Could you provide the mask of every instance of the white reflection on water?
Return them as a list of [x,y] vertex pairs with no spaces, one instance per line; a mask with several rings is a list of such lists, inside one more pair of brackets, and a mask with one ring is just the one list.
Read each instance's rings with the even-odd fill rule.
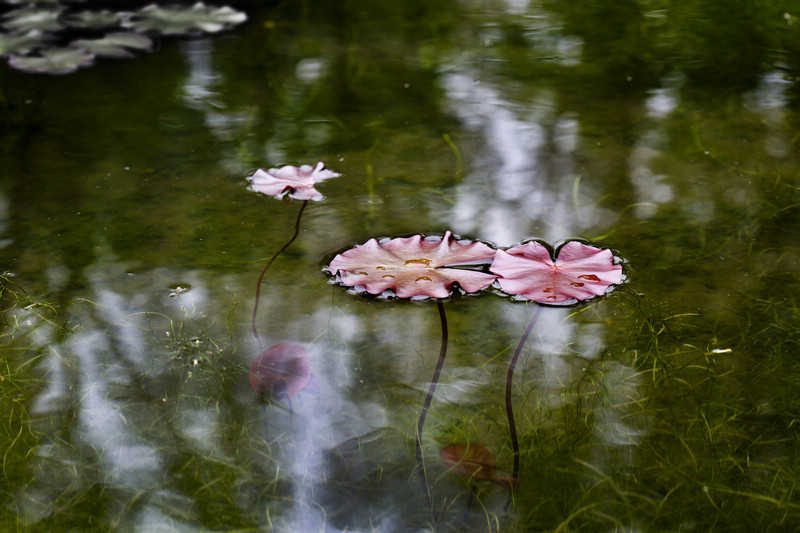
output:
[[557,115],[555,94],[543,89],[521,104],[508,98],[500,84],[458,72],[443,74],[441,84],[447,93],[450,109],[477,138],[473,141],[477,146],[472,150],[470,170],[458,186],[451,216],[451,227],[464,234],[478,235],[500,246],[508,246],[533,237],[546,239],[554,244],[590,232],[614,219],[614,215],[598,205],[599,199],[608,192],[601,184],[582,179],[575,166],[574,153],[579,144],[581,127],[577,117],[569,113]]
[[[213,63],[214,42],[211,38],[185,40],[180,42],[181,51],[185,57],[189,71],[183,85],[183,104],[202,113],[207,127],[218,139],[229,140],[238,137],[247,129],[251,109],[231,109],[226,102],[226,98],[216,89],[223,77],[215,70]],[[226,161],[220,161],[237,171],[241,171],[237,155],[231,152]]]
[[138,489],[154,486],[160,476],[160,454],[133,432],[128,430],[128,421],[124,415],[123,402],[113,400],[110,387],[123,387],[130,384],[127,373],[123,367],[109,360],[114,358],[114,352],[107,338],[99,331],[88,331],[75,334],[69,341],[69,351],[77,356],[77,363],[81,371],[81,380],[78,391],[80,400],[78,407],[78,432],[82,445],[87,445],[98,454],[105,476],[105,482],[121,488]]
[[[48,374],[48,386],[33,402],[32,414],[37,431],[47,436],[34,452],[30,465],[38,480],[18,494],[17,505],[27,524],[34,524],[57,512],[60,499],[84,497],[90,490],[113,490],[111,503],[97,503],[107,523],[142,530],[196,531],[202,515],[196,493],[202,488],[184,484],[183,477],[193,478],[204,463],[237,476],[231,502],[269,527],[269,515],[252,505],[279,479],[284,486],[277,511],[283,531],[338,530],[325,521],[343,505],[350,505],[349,515],[370,521],[369,509],[352,491],[374,491],[367,479],[393,468],[409,456],[403,433],[387,434],[393,414],[388,405],[369,395],[364,399],[353,399],[353,390],[376,389],[373,384],[356,381],[354,354],[358,349],[331,345],[324,337],[308,342],[309,329],[330,330],[329,338],[361,340],[363,320],[344,314],[332,315],[327,305],[308,316],[299,312],[297,320],[284,317],[281,332],[299,331],[297,340],[307,344],[312,363],[312,380],[306,389],[290,400],[261,401],[248,386],[246,369],[256,350],[244,349],[236,355],[241,366],[234,374],[240,378],[231,389],[232,402],[219,392],[231,362],[205,360],[202,350],[195,353],[190,325],[195,321],[203,328],[216,316],[224,315],[199,274],[158,269],[129,275],[122,266],[107,259],[103,265],[89,268],[86,277],[94,295],[90,304],[75,307],[81,325],[63,344],[55,338],[55,328],[41,328],[39,343],[50,348],[39,367]],[[408,491],[407,465],[398,481],[388,482],[384,494],[370,495],[385,511],[373,522],[386,524],[397,518],[398,491]],[[386,331],[395,325],[397,334],[386,334],[390,342],[403,344],[406,328],[398,326],[398,316],[386,312]],[[408,314],[438,326],[433,309],[417,306]],[[245,426],[239,426],[230,417],[236,409],[244,409]],[[192,288],[171,298],[169,286],[177,283]],[[242,346],[249,345],[249,323],[241,325]],[[215,474],[208,478],[209,487],[221,481]],[[266,317],[275,311],[264,305]],[[180,457],[191,457],[185,465]]]
[[637,144],[631,152],[628,162],[630,181],[636,192],[638,201],[635,210],[638,218],[642,219],[654,216],[657,212],[657,204],[667,203],[672,201],[674,197],[673,189],[669,182],[669,175],[656,173],[653,169],[653,162],[664,156],[661,147],[666,141],[665,136],[659,131],[655,129],[644,133],[637,139]]
[[663,118],[677,108],[678,104],[677,90],[673,88],[659,88],[651,91],[651,94],[644,103],[647,108],[649,116],[653,118]]
[[531,117],[519,118],[511,110],[511,104],[503,100],[500,92],[490,85],[463,74],[448,74],[443,77],[442,84],[447,92],[451,107],[470,129],[483,132],[487,152],[481,155],[473,171],[467,176],[459,189],[453,214],[453,226],[466,233],[478,234],[500,245],[508,245],[529,234],[530,219],[542,214],[546,200],[537,152],[544,141],[542,129]]
[[[34,524],[57,512],[61,501],[82,496],[97,486],[113,491],[114,504],[99,511],[109,524],[138,523],[166,531],[194,530],[191,521],[184,524],[175,516],[164,516],[162,503],[153,492],[166,482],[167,463],[163,451],[168,444],[152,437],[165,428],[153,426],[152,414],[159,401],[144,402],[138,381],[142,376],[159,372],[157,357],[145,340],[152,332],[145,314],[139,311],[163,309],[162,303],[169,303],[167,286],[155,291],[167,271],[158,271],[138,277],[126,276],[123,266],[106,261],[102,266],[87,268],[86,279],[93,288],[94,298],[75,305],[70,321],[81,325],[62,343],[55,327],[38,328],[34,342],[47,347],[38,369],[44,374],[46,387],[31,403],[31,426],[42,437],[29,465],[35,480],[19,492],[16,503],[25,524]],[[115,291],[121,287],[130,296]]]
[[787,78],[783,72],[776,70],[763,73],[760,78],[758,87],[745,95],[745,101],[748,106],[767,111],[775,110],[779,111],[783,114],[788,104],[788,100],[786,92],[792,86],[793,82]]

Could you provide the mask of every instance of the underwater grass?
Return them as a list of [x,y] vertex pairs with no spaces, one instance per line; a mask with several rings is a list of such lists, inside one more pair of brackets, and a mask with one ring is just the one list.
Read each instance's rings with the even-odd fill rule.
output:
[[54,308],[45,302],[33,299],[7,276],[3,275],[0,279],[0,371],[0,449],[2,453],[2,476],[5,480],[0,489],[0,524],[15,528],[16,520],[13,511],[14,487],[24,484],[30,479],[30,474],[24,470],[27,458],[38,442],[38,438],[26,423],[29,417],[29,398],[42,387],[43,381],[34,371],[44,348],[27,342],[29,336],[36,335],[40,327],[43,331],[56,326]]
[[[706,338],[704,347],[688,343],[706,334],[698,316],[664,316],[661,309],[637,304],[636,312],[620,315],[627,324],[629,340],[607,346],[600,358],[592,362],[580,382],[562,392],[561,410],[545,412],[527,423],[520,437],[523,483],[515,495],[516,517],[507,525],[510,530],[531,531],[662,530],[743,531],[780,531],[800,521],[800,499],[797,495],[799,439],[795,421],[800,407],[800,380],[793,348],[800,338],[800,313],[788,298],[783,305],[767,304],[782,318],[745,339]],[[617,301],[618,313],[627,311],[630,304]],[[755,306],[750,317],[767,315]],[[742,373],[741,365],[751,365],[751,371]]]
[[[224,320],[181,309],[175,315],[131,312],[112,320],[98,303],[86,301],[64,311],[30,297],[4,278],[0,376],[4,484],[0,522],[5,529],[52,530],[67,527],[88,531],[132,527],[142,512],[155,510],[178,524],[200,529],[280,530],[293,527],[292,510],[300,508],[333,525],[377,531],[396,523],[445,531],[584,531],[611,530],[782,531],[800,522],[798,422],[800,418],[800,287],[794,267],[798,248],[783,245],[787,229],[795,227],[797,214],[783,179],[769,184],[764,219],[732,208],[722,220],[691,236],[692,253],[677,257],[636,252],[648,261],[634,272],[644,282],[619,289],[602,302],[569,316],[571,322],[606,325],[601,352],[589,358],[567,344],[561,357],[573,369],[572,380],[546,390],[537,386],[538,352],[535,332],[521,356],[530,362],[513,389],[520,441],[521,486],[512,493],[486,483],[468,483],[434,461],[435,447],[455,442],[477,442],[491,447],[501,470],[509,470],[511,455],[499,391],[515,339],[486,335],[453,311],[452,347],[459,370],[447,369],[430,411],[428,453],[434,508],[431,514],[420,512],[414,490],[413,440],[408,439],[420,401],[416,390],[401,378],[424,362],[424,346],[386,354],[377,320],[372,331],[350,345],[325,333],[335,350],[324,357],[330,377],[361,384],[345,390],[354,404],[385,406],[384,418],[397,426],[397,434],[342,443],[319,460],[330,479],[298,495],[295,475],[284,468],[285,457],[297,452],[299,428],[288,422],[291,413],[278,402],[259,405],[244,398],[247,370],[237,356],[232,312]],[[32,414],[31,400],[56,380],[51,360],[62,366],[65,385],[79,385],[81,370],[72,341],[92,329],[111,339],[124,339],[122,326],[133,324],[147,339],[151,367],[140,373],[122,364],[128,381],[110,384],[102,395],[164,460],[164,475],[151,485],[132,488],[113,482],[98,450],[75,438],[82,397],[75,389],[62,395],[60,408]],[[113,343],[97,353],[96,367],[110,374],[125,357],[125,349]],[[503,331],[510,317],[485,299],[481,303],[485,330]],[[676,278],[674,294],[655,297],[635,292],[658,277],[663,287]],[[718,277],[738,275],[747,267],[740,289],[716,295]],[[706,292],[686,292],[681,277],[686,271],[710,281]],[[59,485],[50,494],[35,482],[46,470]],[[22,496],[43,497],[40,516],[33,517]],[[651,219],[651,228],[640,226],[645,241],[658,235],[665,222]],[[667,251],[692,230],[684,226],[663,241]],[[677,226],[688,221],[667,208],[661,214]],[[467,402],[456,402],[461,384],[474,387]],[[81,475],[71,475],[64,464],[78,464]],[[41,460],[42,449],[58,451],[47,461]],[[723,226],[739,217],[732,233]],[[344,363],[340,356],[364,353]],[[194,437],[186,427],[203,428]],[[765,244],[749,243],[756,234]],[[358,478],[358,465],[368,473]]]
[[[517,391],[520,407],[521,486],[515,493],[509,514],[495,504],[507,494],[489,484],[468,486],[439,467],[432,468],[436,530],[584,531],[635,528],[643,530],[780,530],[800,519],[800,498],[796,497],[798,436],[796,420],[800,412],[800,364],[791,357],[798,342],[800,310],[791,300],[757,302],[752,317],[771,317],[769,323],[755,324],[745,344],[739,339],[706,338],[695,314],[665,316],[662,309],[641,306],[629,315],[631,303],[620,298],[610,316],[626,326],[628,338],[619,334],[587,368],[582,378],[558,392],[558,403],[546,398],[534,387]],[[160,411],[161,436],[174,434],[181,407],[222,409],[228,421],[214,430],[223,448],[196,449],[181,441],[170,451],[169,484],[161,489],[182,495],[178,502],[191,503],[189,513],[170,507],[162,511],[204,529],[236,528],[245,531],[287,525],[285,512],[298,503],[291,497],[291,481],[280,472],[280,448],[291,449],[292,435],[263,436],[246,428],[262,415],[250,412],[230,392],[233,363],[224,363],[232,348],[198,325],[161,316],[162,323],[149,325],[162,350],[160,360],[171,364],[171,382],[180,377],[181,385],[172,390],[165,383],[153,390],[167,391],[165,403],[156,394],[137,408]],[[6,358],[2,372],[4,474],[14,487],[26,484],[29,456],[43,437],[30,423],[25,399],[44,383],[34,371],[40,349],[16,345],[29,338],[11,327],[3,337],[6,353],[34,355],[27,365],[12,366]],[[148,493],[133,494],[103,483],[72,485],[53,502],[50,516],[35,523],[34,531],[66,526],[99,531],[110,524],[98,515],[97,508],[114,508],[126,501],[111,525],[124,526],[149,503]],[[483,439],[495,444],[501,469],[510,459],[501,409],[481,408],[487,402],[460,406],[434,402],[431,412],[441,442]],[[340,492],[364,490],[365,482],[352,481],[314,493],[310,502]],[[396,416],[413,419],[414,394],[408,393],[407,405],[399,406]],[[394,471],[395,483],[407,477],[410,462]],[[749,363],[748,382],[731,369]],[[85,473],[102,474],[102,465],[85,464]],[[4,523],[20,525],[13,513],[5,511]],[[16,495],[4,491],[5,504],[12,504]],[[503,378],[488,363],[482,371]],[[369,483],[390,483],[391,477]]]
[[[104,401],[116,409],[130,434],[123,439],[163,443],[153,450],[171,465],[169,478],[184,481],[160,486],[129,486],[107,463],[110,448],[97,448],[81,434],[80,412],[92,408],[85,402],[93,396],[81,384],[80,375],[88,370],[70,349],[86,349],[70,342],[85,329],[103,328],[110,339],[124,339],[123,324],[106,323],[103,306],[88,301],[74,308],[71,322],[81,325],[71,331],[57,325],[66,319],[51,306],[34,301],[3,277],[3,326],[0,340],[3,357],[0,372],[0,402],[3,417],[0,426],[0,443],[4,451],[1,523],[4,530],[52,531],[70,529],[93,531],[132,527],[140,513],[153,509],[199,529],[214,529],[233,524],[243,530],[259,530],[264,517],[242,514],[239,499],[254,489],[280,500],[280,479],[273,476],[268,465],[276,461],[270,454],[250,457],[234,453],[237,447],[270,450],[270,443],[243,430],[247,410],[230,391],[246,372],[236,361],[229,335],[207,321],[196,319],[183,307],[177,316],[134,313],[123,318],[147,331],[153,356],[150,369],[138,374],[128,367],[132,380],[107,384]],[[194,447],[181,428],[183,412],[206,412],[209,408],[218,413],[227,412],[209,435],[223,447],[200,447],[201,453],[187,453]],[[99,351],[98,368],[117,373],[127,347],[121,342],[106,345],[111,352]],[[32,414],[30,400],[49,388],[58,402],[38,406]],[[122,394],[128,397],[124,404],[116,400]],[[190,514],[182,510],[190,500]]]
[[[343,476],[311,489],[308,497],[294,496],[292,475],[281,468],[283,455],[294,453],[296,436],[275,421],[275,412],[245,405],[236,392],[247,372],[237,361],[228,323],[215,325],[183,308],[175,318],[163,314],[127,315],[147,333],[154,351],[153,369],[132,385],[136,401],[122,407],[123,415],[150,440],[159,443],[169,466],[163,485],[134,491],[108,482],[102,462],[61,428],[77,407],[72,397],[61,412],[31,416],[29,399],[48,383],[41,364],[50,345],[38,345],[37,335],[67,340],[80,331],[62,330],[56,310],[44,304],[30,307],[26,296],[4,300],[2,406],[3,472],[13,488],[34,484],[36,449],[44,443],[62,450],[62,456],[81,461],[82,477],[70,477],[53,464],[63,492],[51,496],[46,516],[32,523],[19,521],[19,493],[4,489],[2,520],[7,529],[49,530],[66,527],[89,530],[132,526],[138,513],[153,508],[181,523],[208,530],[234,528],[244,531],[292,527],[288,512],[300,505],[313,505],[316,515],[343,526],[364,528],[371,518],[376,531],[403,514],[409,523],[430,525],[437,531],[531,531],[660,530],[779,531],[800,520],[797,420],[800,416],[800,365],[795,356],[800,337],[800,309],[792,292],[769,298],[770,286],[792,279],[786,272],[762,276],[763,290],[753,295],[747,313],[748,330],[734,333],[706,323],[698,313],[673,314],[668,307],[648,305],[632,291],[624,290],[595,308],[568,319],[582,321],[610,321],[618,326],[596,359],[579,361],[586,368],[577,380],[554,390],[542,391],[523,378],[514,393],[519,406],[521,485],[513,494],[487,483],[468,484],[437,464],[430,465],[435,508],[431,517],[388,504],[398,487],[413,487],[413,442],[403,433],[357,445],[361,459],[370,465],[382,449],[395,449],[385,467],[366,478],[349,478],[353,451],[337,451]],[[434,399],[430,415],[436,443],[480,442],[492,447],[501,469],[509,469],[511,453],[496,385],[502,381],[509,346],[488,354],[460,353],[457,357],[485,361],[475,369],[485,386],[470,403],[447,401],[447,387],[463,378],[457,372],[444,376],[441,399]],[[412,425],[419,399],[414,390],[387,391],[386,384],[360,387],[355,396],[395,403],[389,417]],[[187,411],[220,413],[206,434],[210,447],[188,440],[180,425]],[[79,312],[82,329],[102,319],[96,303]],[[77,370],[64,342],[54,344],[71,373]],[[265,433],[258,426],[268,420],[283,432]],[[333,503],[351,502],[344,512],[334,513]],[[536,342],[522,357],[537,358]],[[382,372],[380,362],[363,377]],[[499,343],[485,340],[480,350]],[[119,325],[105,324],[110,333]]]

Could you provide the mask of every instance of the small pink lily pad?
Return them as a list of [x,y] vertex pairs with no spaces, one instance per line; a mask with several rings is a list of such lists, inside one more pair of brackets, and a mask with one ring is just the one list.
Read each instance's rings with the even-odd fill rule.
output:
[[498,275],[498,282],[503,292],[540,303],[562,305],[567,305],[605,294],[612,286],[622,282],[622,266],[615,262],[615,258],[610,250],[587,245],[576,241],[569,241],[558,249],[556,259],[552,259],[550,250],[540,242],[533,241],[504,251],[499,249],[489,270]]
[[271,168],[267,170],[259,169],[247,180],[251,182],[250,190],[278,198],[287,197],[300,200],[320,200],[325,197],[315,188],[315,184],[331,178],[339,177],[340,174],[325,168],[321,161],[314,167],[306,165],[299,167],[289,165],[278,168]]
[[390,289],[400,298],[424,297],[445,298],[449,296],[453,283],[457,283],[466,293],[473,293],[484,289],[492,283],[497,276],[474,269],[459,268],[470,264],[487,263],[494,257],[495,250],[482,242],[476,241],[467,242],[456,239],[449,230],[441,239],[424,238],[421,234],[405,238],[396,238],[380,243],[375,238],[335,256],[328,267],[330,274],[338,276],[338,283],[350,287],[361,286],[370,294],[379,295]]
[[302,345],[296,343],[288,342],[273,346],[254,359],[250,368],[250,379],[251,385],[255,392],[259,394],[271,392],[279,396],[285,393],[290,399],[302,390],[309,381],[310,373],[310,363],[307,351]]

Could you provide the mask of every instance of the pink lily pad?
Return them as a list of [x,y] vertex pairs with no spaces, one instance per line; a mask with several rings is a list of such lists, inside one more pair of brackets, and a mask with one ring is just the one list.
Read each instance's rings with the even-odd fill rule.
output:
[[494,256],[495,250],[482,242],[466,242],[458,240],[449,231],[440,239],[434,240],[418,235],[405,238],[397,238],[381,243],[374,239],[337,255],[331,262],[328,268],[331,274],[338,276],[338,283],[347,286],[363,286],[368,293],[378,295],[390,289],[400,298],[422,297],[445,298],[449,296],[453,283],[457,283],[464,292],[471,293],[486,289],[497,277],[482,271],[454,267],[487,262]]
[[307,385],[310,375],[310,363],[308,354],[305,348],[300,344],[288,342],[273,346],[254,359],[250,368],[250,382],[256,393],[260,394],[270,392],[274,393],[278,397],[284,393],[290,398],[297,394]]
[[520,484],[517,479],[497,470],[494,455],[484,446],[477,444],[468,444],[454,443],[443,448],[440,452],[440,456],[443,462],[455,472],[461,475],[468,476],[477,480],[487,480],[508,488],[516,487]]
[[331,178],[340,177],[339,173],[326,169],[322,162],[318,162],[315,167],[305,165],[298,167],[288,165],[280,168],[272,168],[267,170],[259,169],[247,180],[251,182],[250,190],[278,198],[287,197],[300,200],[320,200],[325,197],[315,188],[315,184]]
[[552,259],[550,250],[539,242],[532,241],[525,244],[511,248],[506,251],[498,250],[490,270],[498,275],[498,282],[503,292],[540,303],[549,304],[567,305],[605,294],[612,286],[622,282],[622,266],[616,263],[612,251],[591,246],[575,241],[568,242],[559,248],[556,260]]

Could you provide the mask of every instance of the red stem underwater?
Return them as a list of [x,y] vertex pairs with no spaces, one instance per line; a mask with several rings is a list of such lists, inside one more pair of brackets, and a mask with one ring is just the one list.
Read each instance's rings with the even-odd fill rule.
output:
[[253,334],[259,345],[259,349],[263,349],[257,330],[256,323],[256,319],[260,296],[261,285],[266,272],[277,257],[291,245],[297,237],[299,233],[300,222],[302,214],[307,205],[308,200],[304,200],[297,215],[294,232],[292,236],[269,260],[259,275],[256,287],[255,300],[251,322]]
[[444,363],[447,350],[448,340],[448,329],[444,306],[440,298],[437,303],[440,318],[442,333],[442,338],[438,362],[426,397],[419,418],[416,437],[416,456],[418,465],[420,468],[420,477],[423,489],[430,506],[431,503],[431,497],[428,489],[426,473],[424,467],[422,452],[422,444],[421,439],[425,420],[434,395],[441,371]]
[[509,370],[507,375],[505,401],[509,428],[511,436],[513,451],[513,459],[514,463],[513,470],[513,479],[519,479],[519,445],[513,412],[512,399],[512,389],[513,375],[515,367],[523,346],[526,342],[542,311],[543,306],[537,304],[537,309],[533,316],[516,349],[509,365]]

